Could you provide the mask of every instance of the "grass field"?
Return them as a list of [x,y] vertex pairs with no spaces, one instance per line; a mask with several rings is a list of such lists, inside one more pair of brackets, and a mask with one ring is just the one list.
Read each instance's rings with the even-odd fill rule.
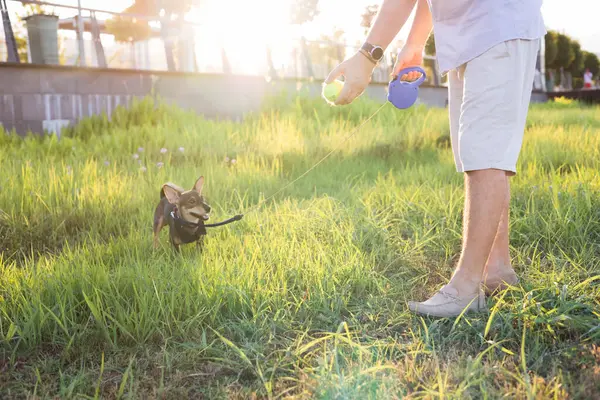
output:
[[438,320],[415,317],[407,311],[406,300],[424,298],[448,279],[459,252],[463,197],[461,176],[455,172],[450,149],[446,110],[415,107],[403,112],[388,106],[312,173],[239,223],[211,230],[203,254],[190,245],[177,257],[169,249],[166,229],[162,234],[162,248],[154,252],[151,245],[152,216],[162,182],[171,181],[190,188],[199,174],[206,176],[205,192],[216,222],[244,210],[298,176],[338,144],[345,134],[380,106],[364,99],[349,107],[331,108],[319,100],[299,98],[291,104],[275,99],[264,110],[241,123],[210,121],[145,100],[129,111],[118,110],[110,124],[103,118],[85,120],[58,140],[54,137],[22,139],[0,134],[0,399],[11,398],[303,398],[336,399],[438,398],[599,399],[600,391],[600,109],[566,102],[532,106],[518,175],[514,178],[511,233],[513,262],[523,284],[488,300],[490,313]]

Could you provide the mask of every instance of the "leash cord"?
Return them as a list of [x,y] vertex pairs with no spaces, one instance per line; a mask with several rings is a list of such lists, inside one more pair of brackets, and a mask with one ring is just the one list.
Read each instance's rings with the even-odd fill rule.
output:
[[382,106],[377,109],[374,113],[365,120],[358,126],[351,130],[349,134],[336,146],[311,167],[299,176],[276,191],[266,198],[258,202],[259,203],[245,212],[245,213],[236,215],[233,217],[219,223],[211,224],[205,224],[204,227],[216,227],[228,224],[242,219],[246,215],[257,210],[270,200],[303,178],[320,165],[356,134],[359,131],[383,109],[389,102],[385,102]]
[[349,134],[336,146],[316,163],[311,167],[299,176],[292,181],[288,183],[282,187],[266,198],[262,200],[255,206],[251,208],[242,215],[245,215],[255,211],[260,208],[264,204],[303,178],[311,172],[321,164],[334,153],[344,144],[349,140],[359,131],[372,119],[386,106],[388,102],[385,102],[382,106],[377,109],[374,113],[365,120],[358,126],[351,130]]
[[209,227],[209,228],[222,226],[237,221],[241,220],[243,218],[244,214],[238,214],[233,217],[218,223],[208,224],[204,224],[204,227]]

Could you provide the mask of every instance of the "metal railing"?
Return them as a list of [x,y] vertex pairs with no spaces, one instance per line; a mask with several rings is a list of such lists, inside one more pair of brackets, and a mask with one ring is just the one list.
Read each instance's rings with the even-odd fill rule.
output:
[[[7,0],[11,3],[49,7],[59,10],[64,17],[42,23],[31,17],[24,21],[15,12],[9,13],[6,0],[0,0],[3,12],[4,34],[0,44],[0,60],[9,62],[42,63],[107,68],[119,68],[143,70],[258,75],[275,78],[300,78],[320,80],[325,78],[331,69],[348,55],[358,50],[358,43],[350,43],[328,40],[310,40],[299,37],[279,46],[255,45],[251,68],[226,46],[207,46],[200,33],[202,24],[179,19],[172,20],[168,15],[151,16],[85,7],[78,0],[79,6],[68,5],[49,1],[27,0]],[[142,30],[143,40],[128,40],[115,36],[115,22],[135,25]],[[373,76],[374,82],[387,82],[394,62],[393,56],[388,54],[385,59],[376,69]],[[429,83],[438,84],[436,65],[432,57],[427,57],[431,78]]]

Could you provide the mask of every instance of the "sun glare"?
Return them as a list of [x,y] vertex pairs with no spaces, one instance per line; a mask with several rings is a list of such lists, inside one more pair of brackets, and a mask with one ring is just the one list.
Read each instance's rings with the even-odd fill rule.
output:
[[[193,10],[188,14],[187,19],[200,25],[196,30],[196,38],[198,54],[211,54],[210,61],[219,60],[218,68],[222,68],[223,59],[221,55],[223,49],[233,73],[250,74],[264,74],[267,70],[267,46],[271,47],[274,58],[277,58],[276,50],[290,43],[293,29],[289,22],[290,0],[257,0],[253,1],[237,0],[212,0]],[[205,65],[210,68],[218,65]]]

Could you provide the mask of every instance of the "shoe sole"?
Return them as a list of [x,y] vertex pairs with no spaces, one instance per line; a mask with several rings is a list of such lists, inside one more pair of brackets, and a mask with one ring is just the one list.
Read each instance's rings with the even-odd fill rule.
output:
[[476,310],[474,309],[470,309],[466,311],[464,311],[459,314],[437,313],[429,313],[423,312],[416,310],[415,311],[411,310],[412,313],[422,316],[438,318],[454,318],[467,313],[482,313],[486,311],[487,311],[487,307],[486,309],[480,309]]
[[409,303],[409,309],[412,313],[423,316],[441,318],[450,318],[457,317],[465,313],[482,313],[488,311],[487,303],[486,302],[485,297],[480,297],[476,300],[478,304],[476,308],[468,308],[465,312],[464,308],[459,314],[453,314],[440,312],[440,313],[421,311],[418,306],[411,308]]

